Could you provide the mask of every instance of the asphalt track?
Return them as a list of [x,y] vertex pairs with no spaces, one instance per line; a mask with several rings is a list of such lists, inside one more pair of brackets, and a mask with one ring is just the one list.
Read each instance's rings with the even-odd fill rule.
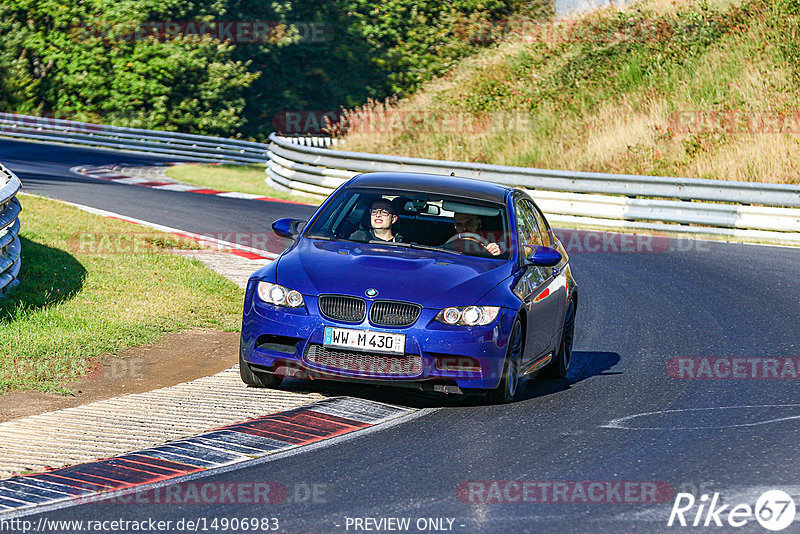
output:
[[[355,532],[354,518],[411,518],[410,531],[415,533],[418,518],[452,518],[452,532],[767,532],[752,519],[745,527],[666,527],[676,491],[720,493],[724,504],[753,503],[766,489],[784,489],[800,504],[800,381],[784,373],[784,379],[684,379],[671,377],[667,370],[670,358],[800,358],[800,249],[703,242],[682,242],[671,248],[629,253],[572,251],[571,260],[580,291],[574,358],[566,380],[527,381],[520,400],[507,406],[485,406],[479,400],[409,394],[401,391],[309,384],[304,386],[425,409],[421,415],[406,422],[336,440],[229,471],[208,474],[196,483],[277,483],[286,486],[289,498],[278,504],[221,503],[199,504],[88,503],[42,514],[48,519],[115,520],[182,520],[273,517],[280,519],[280,532]],[[275,217],[308,213],[308,208],[147,189],[69,175],[68,169],[76,164],[149,163],[159,159],[111,152],[0,141],[0,160],[20,175],[26,190],[194,232],[264,232]],[[649,483],[668,494],[655,503],[611,491],[601,502],[583,502],[578,494],[542,504],[542,485],[525,497],[528,502],[475,502],[488,493],[458,493],[465,488],[492,488],[490,481],[566,483],[573,493],[576,481]],[[512,486],[496,485],[509,490],[508,499],[524,499]],[[782,532],[800,532],[797,521]],[[685,515],[691,522],[698,506]],[[316,498],[306,490],[317,487]]]
[[219,238],[229,232],[252,233],[271,232],[270,223],[279,217],[310,215],[315,208],[282,203],[270,203],[161,190],[153,190],[148,194],[138,187],[78,175],[68,170],[77,164],[98,165],[114,164],[145,165],[181,161],[181,158],[170,158],[113,151],[81,149],[59,145],[39,144],[0,140],[0,160],[16,173],[23,182],[23,192],[42,195],[78,203],[175,228]]

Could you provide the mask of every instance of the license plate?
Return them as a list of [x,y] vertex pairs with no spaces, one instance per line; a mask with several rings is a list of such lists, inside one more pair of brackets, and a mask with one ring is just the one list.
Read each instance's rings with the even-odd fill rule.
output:
[[361,330],[348,329],[333,327],[325,327],[323,345],[327,347],[344,348],[365,351],[398,354],[404,354],[405,350],[405,334],[399,334]]

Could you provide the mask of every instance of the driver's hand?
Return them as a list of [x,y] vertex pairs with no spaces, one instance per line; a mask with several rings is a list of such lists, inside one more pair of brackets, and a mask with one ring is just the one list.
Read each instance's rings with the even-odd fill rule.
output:
[[495,256],[496,256],[501,254],[501,250],[498,244],[496,243],[490,243],[484,247],[491,254]]

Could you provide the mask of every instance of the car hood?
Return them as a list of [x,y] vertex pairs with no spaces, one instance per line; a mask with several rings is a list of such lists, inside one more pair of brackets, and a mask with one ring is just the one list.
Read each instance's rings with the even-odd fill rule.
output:
[[511,275],[512,267],[511,262],[432,251],[380,245],[302,239],[297,245],[279,258],[276,273],[276,282],[310,296],[332,293],[364,296],[368,288],[378,290],[375,298],[409,301],[431,308],[473,304],[500,282]]

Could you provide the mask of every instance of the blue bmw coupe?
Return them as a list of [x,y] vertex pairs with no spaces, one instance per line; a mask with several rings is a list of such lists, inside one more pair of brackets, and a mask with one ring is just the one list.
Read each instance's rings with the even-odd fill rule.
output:
[[578,294],[565,251],[534,201],[520,189],[463,178],[423,174],[385,172],[360,174],[337,189],[308,220],[280,219],[271,225],[276,234],[295,241],[275,261],[250,276],[245,295],[240,354],[240,371],[243,382],[258,387],[278,387],[285,376],[352,381],[381,385],[404,386],[448,393],[487,393],[493,402],[512,402],[521,379],[528,376],[564,377],[570,364]]

